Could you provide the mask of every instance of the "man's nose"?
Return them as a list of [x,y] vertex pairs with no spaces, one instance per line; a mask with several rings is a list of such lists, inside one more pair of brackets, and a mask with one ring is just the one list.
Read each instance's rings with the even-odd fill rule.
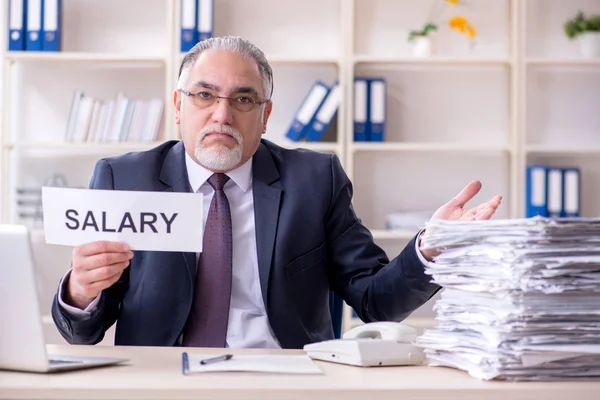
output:
[[233,116],[233,109],[228,99],[218,98],[214,105],[214,109],[212,115],[213,122],[224,124],[231,124]]

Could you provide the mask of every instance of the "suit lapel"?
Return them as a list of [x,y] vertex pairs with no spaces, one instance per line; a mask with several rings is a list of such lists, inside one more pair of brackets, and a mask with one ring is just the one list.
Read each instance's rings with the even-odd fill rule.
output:
[[267,305],[267,292],[279,215],[282,190],[279,183],[279,173],[270,152],[262,142],[253,158],[253,193],[258,262],[260,282],[263,299],[266,308]]
[[[159,177],[160,181],[168,186],[164,191],[185,192],[191,192],[185,161],[185,150],[182,140],[175,145],[171,149],[166,156]],[[190,277],[190,284],[195,283],[196,269],[196,255],[192,252],[181,252]]]

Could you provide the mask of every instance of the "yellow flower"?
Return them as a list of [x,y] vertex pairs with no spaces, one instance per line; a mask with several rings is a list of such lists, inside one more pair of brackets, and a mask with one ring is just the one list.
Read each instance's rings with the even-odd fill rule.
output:
[[461,16],[455,16],[449,20],[449,25],[451,29],[455,29],[462,33],[464,33],[467,37],[472,38],[476,35],[476,31],[474,27],[465,17]]
[[456,5],[458,4],[458,0],[446,0],[447,2],[448,3],[452,5]]

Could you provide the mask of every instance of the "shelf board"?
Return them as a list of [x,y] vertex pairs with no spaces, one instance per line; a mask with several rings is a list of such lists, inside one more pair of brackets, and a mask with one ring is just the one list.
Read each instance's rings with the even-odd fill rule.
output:
[[336,142],[312,142],[300,141],[296,142],[290,141],[273,141],[278,145],[287,148],[299,148],[306,149],[323,152],[340,152],[340,144]]
[[525,152],[529,154],[549,154],[568,155],[570,154],[575,155],[596,154],[600,154],[600,146],[589,146],[575,147],[552,145],[529,145],[525,147]]
[[168,58],[157,56],[108,53],[65,52],[43,52],[11,51],[5,53],[5,59],[11,61],[38,61],[61,62],[91,62],[130,63],[154,63],[165,64]]
[[400,64],[426,64],[469,65],[508,65],[513,63],[510,58],[498,58],[466,57],[425,57],[421,58],[417,57],[401,57],[376,55],[358,54],[353,57],[354,63],[377,63]]
[[595,59],[561,58],[530,58],[526,60],[526,63],[530,65],[549,66],[596,66],[600,67],[600,59]]
[[339,64],[339,57],[331,56],[299,56],[295,55],[275,54],[267,55],[267,59],[270,63],[287,64],[285,63],[294,64]]
[[164,142],[150,142],[146,143],[134,142],[98,143],[76,143],[54,142],[35,142],[31,143],[17,143],[6,145],[5,148],[12,149],[37,150],[76,151],[96,151],[98,152],[113,151],[142,150],[146,150],[159,145]]
[[[340,64],[340,59],[336,56],[309,55],[281,54],[267,54],[266,57],[270,64]],[[186,53],[180,53],[180,61],[182,61]]]
[[354,142],[349,145],[350,151],[417,151],[440,152],[444,152],[448,151],[455,152],[480,153],[485,152],[501,152],[510,151],[509,146],[495,145],[475,145],[459,143],[429,143],[407,142]]
[[376,239],[406,240],[412,239],[417,233],[418,229],[412,231],[408,230],[382,230],[371,230],[372,236]]
[[[94,152],[119,151],[125,151],[146,150],[158,146],[164,142],[127,142],[105,143],[85,143],[45,142],[36,142],[34,143],[16,143],[3,146],[8,149],[40,150]],[[300,148],[324,152],[340,152],[340,144],[333,142],[295,142],[287,141],[285,142],[277,142],[278,145],[287,148]]]

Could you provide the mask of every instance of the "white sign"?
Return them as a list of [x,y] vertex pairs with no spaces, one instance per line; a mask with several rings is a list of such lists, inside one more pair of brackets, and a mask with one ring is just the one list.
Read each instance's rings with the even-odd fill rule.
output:
[[203,232],[203,196],[199,193],[187,193],[80,189],[49,187],[42,187],[42,193],[45,239],[48,244],[53,244],[74,246],[101,240],[125,242],[134,250],[201,252]]

